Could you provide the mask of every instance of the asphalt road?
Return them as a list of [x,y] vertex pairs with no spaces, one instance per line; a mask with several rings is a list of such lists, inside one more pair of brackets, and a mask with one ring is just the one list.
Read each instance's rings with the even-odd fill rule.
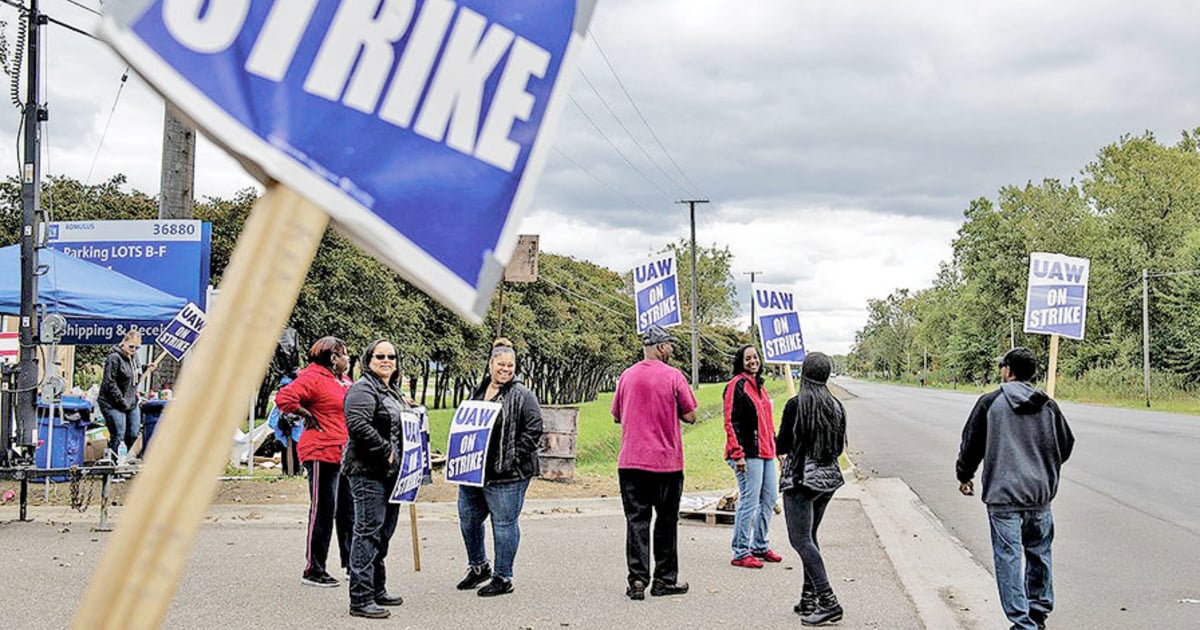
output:
[[[1057,528],[1053,563],[1056,606],[1051,626],[1066,628],[1200,628],[1200,417],[1065,403],[1061,405],[1077,438],[1075,453],[1065,466],[1058,496],[1053,505]],[[839,378],[839,383],[856,396],[846,401],[851,457],[865,476],[901,477],[943,522],[990,571],[991,551],[985,509],[978,498],[959,495],[953,469],[963,424],[977,396],[960,392],[883,385]]]

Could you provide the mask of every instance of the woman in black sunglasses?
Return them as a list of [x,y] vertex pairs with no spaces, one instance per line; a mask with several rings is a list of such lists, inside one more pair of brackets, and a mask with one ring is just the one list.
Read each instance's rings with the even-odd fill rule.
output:
[[384,607],[402,605],[402,597],[387,593],[385,563],[390,539],[396,527],[398,506],[389,502],[390,490],[395,484],[404,447],[401,414],[410,408],[399,392],[400,376],[395,346],[387,340],[378,340],[368,346],[363,356],[364,373],[347,391],[344,407],[348,438],[343,458],[343,472],[348,478],[354,509],[354,520],[350,559],[350,615],[371,618],[386,618],[391,614]]

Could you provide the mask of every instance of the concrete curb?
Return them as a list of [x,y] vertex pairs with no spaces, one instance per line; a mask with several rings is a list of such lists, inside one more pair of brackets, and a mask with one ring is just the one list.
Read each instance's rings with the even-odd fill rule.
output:
[[846,497],[859,500],[872,524],[904,587],[913,601],[924,625],[931,629],[961,628],[971,630],[988,630],[1005,628],[993,577],[956,537],[948,532],[940,521],[908,486],[899,478],[856,479],[846,487]]

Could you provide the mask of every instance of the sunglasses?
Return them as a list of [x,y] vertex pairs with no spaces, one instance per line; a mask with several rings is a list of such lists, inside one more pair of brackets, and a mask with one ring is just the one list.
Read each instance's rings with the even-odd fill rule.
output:
[[397,354],[391,354],[375,353],[372,358],[379,360],[390,360],[394,361],[397,357]]

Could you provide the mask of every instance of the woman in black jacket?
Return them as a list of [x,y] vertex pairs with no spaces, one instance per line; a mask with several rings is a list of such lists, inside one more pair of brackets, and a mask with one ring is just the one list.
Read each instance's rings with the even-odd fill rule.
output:
[[[468,573],[457,585],[458,590],[468,590],[489,582],[477,591],[481,598],[513,593],[512,567],[520,540],[519,517],[530,479],[540,473],[537,454],[543,429],[540,408],[536,396],[515,377],[516,357],[511,341],[501,338],[494,342],[489,362],[489,371],[470,399],[500,403],[501,410],[493,425],[485,460],[485,481],[482,487],[459,485],[458,506],[460,527],[467,553]],[[484,520],[491,515],[496,561],[495,572],[489,566],[485,543]]]
[[395,346],[386,340],[378,340],[368,346],[361,361],[365,368],[362,376],[347,391],[344,406],[348,440],[343,456],[342,473],[347,476],[354,507],[354,520],[350,559],[350,615],[384,619],[391,614],[380,606],[399,606],[403,598],[387,593],[385,563],[390,539],[396,527],[398,506],[389,502],[390,492],[395,483],[403,451],[401,414],[409,409],[398,390],[399,376]]
[[822,625],[840,620],[844,613],[832,590],[817,542],[817,532],[826,508],[835,491],[844,483],[837,461],[845,446],[846,422],[843,405],[828,391],[827,384],[832,365],[828,356],[818,352],[808,353],[802,366],[799,394],[786,403],[776,446],[783,462],[780,485],[784,498],[784,510],[790,542],[801,557],[804,569],[801,599],[794,609],[802,618],[803,625]]

